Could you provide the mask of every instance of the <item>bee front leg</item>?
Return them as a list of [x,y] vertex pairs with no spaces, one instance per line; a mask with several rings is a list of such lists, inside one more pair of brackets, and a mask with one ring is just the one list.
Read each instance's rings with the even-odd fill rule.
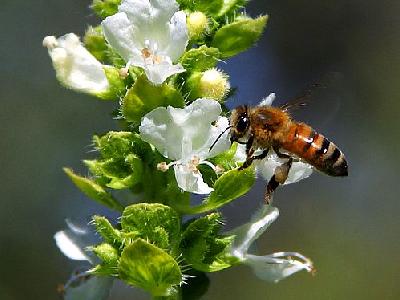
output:
[[266,188],[264,196],[265,201],[268,205],[272,203],[272,199],[273,193],[277,187],[281,184],[284,184],[288,176],[293,160],[293,158],[289,156],[288,161],[279,166],[275,168],[274,174],[269,181]]
[[246,153],[247,157],[246,160],[243,164],[239,169],[240,170],[242,170],[250,166],[252,163],[254,159],[253,156],[255,149],[252,147],[254,139],[254,136],[251,134],[247,142],[246,143]]

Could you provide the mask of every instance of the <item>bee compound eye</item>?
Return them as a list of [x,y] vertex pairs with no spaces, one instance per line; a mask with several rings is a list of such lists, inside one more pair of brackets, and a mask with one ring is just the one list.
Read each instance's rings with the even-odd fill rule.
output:
[[247,117],[248,116],[242,116],[244,117],[240,117],[237,124],[237,129],[239,132],[243,132],[247,129],[249,121]]

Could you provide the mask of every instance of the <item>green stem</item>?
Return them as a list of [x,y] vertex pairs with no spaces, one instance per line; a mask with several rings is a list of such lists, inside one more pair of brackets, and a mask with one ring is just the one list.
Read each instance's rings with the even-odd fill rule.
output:
[[182,300],[182,291],[181,287],[176,287],[177,292],[172,295],[168,296],[153,296],[152,300]]

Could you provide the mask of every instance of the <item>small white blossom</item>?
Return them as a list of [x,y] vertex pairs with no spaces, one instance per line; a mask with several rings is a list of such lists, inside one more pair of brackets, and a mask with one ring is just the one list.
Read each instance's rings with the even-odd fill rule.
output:
[[127,64],[143,68],[149,80],[155,84],[161,84],[171,75],[186,71],[180,64],[174,64],[184,52],[188,42],[188,32],[186,22],[186,14],[182,11],[178,11],[178,5],[175,0],[123,0],[115,15],[107,17],[102,23],[103,31],[107,40],[112,47],[123,57]]
[[296,252],[280,252],[262,256],[253,255],[248,253],[248,249],[252,244],[279,216],[279,212],[277,208],[265,204],[253,217],[250,222],[241,226],[229,233],[236,235],[233,245],[231,249],[231,254],[239,259],[242,263],[251,267],[257,276],[261,279],[269,281],[276,282],[297,272],[303,270],[310,272],[315,271],[312,262],[307,258]]
[[78,36],[72,33],[69,33],[57,39],[55,36],[46,36],[43,41],[43,45],[47,48],[55,69],[58,80],[67,87],[78,91],[98,95],[108,92],[110,87],[109,82],[105,74],[104,67],[82,44]]
[[[87,248],[95,243],[96,239],[94,231],[87,226],[74,223],[67,219],[66,221],[68,228],[57,232],[54,236],[57,246],[64,255],[73,260],[85,260],[94,266],[99,260],[92,254],[87,251]],[[86,300],[104,300],[108,299],[108,296],[113,283],[113,277],[93,276],[88,277],[88,271],[77,272],[75,272],[64,286],[64,299],[69,300],[85,299]]]
[[89,229],[89,227],[85,226],[78,225],[74,223],[67,219],[66,221],[68,228],[64,230],[56,232],[54,238],[58,247],[63,254],[72,260],[86,260],[90,262],[90,263],[94,263],[94,256],[85,249],[93,244],[95,240],[94,232]]
[[174,166],[175,176],[179,187],[186,191],[201,194],[209,194],[213,189],[204,182],[201,174],[198,169],[199,164],[207,164],[216,171],[221,170],[206,160],[230,148],[230,143],[228,137],[228,132],[222,135],[211,151],[209,151],[210,146],[214,143],[217,138],[228,126],[228,119],[224,117],[220,117],[222,110],[220,105],[217,101],[210,99],[202,98],[195,101],[184,109],[169,107],[159,107],[144,116],[139,129],[142,139],[154,145],[161,154],[165,157],[174,161],[168,165],[161,163],[157,169],[166,171],[169,167]]

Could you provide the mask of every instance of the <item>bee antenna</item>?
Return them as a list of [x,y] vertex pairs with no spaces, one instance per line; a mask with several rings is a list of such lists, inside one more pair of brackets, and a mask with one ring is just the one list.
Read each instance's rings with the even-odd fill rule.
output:
[[229,126],[219,134],[219,135],[210,147],[209,149],[209,153],[221,137],[226,131],[232,127],[231,125]]

